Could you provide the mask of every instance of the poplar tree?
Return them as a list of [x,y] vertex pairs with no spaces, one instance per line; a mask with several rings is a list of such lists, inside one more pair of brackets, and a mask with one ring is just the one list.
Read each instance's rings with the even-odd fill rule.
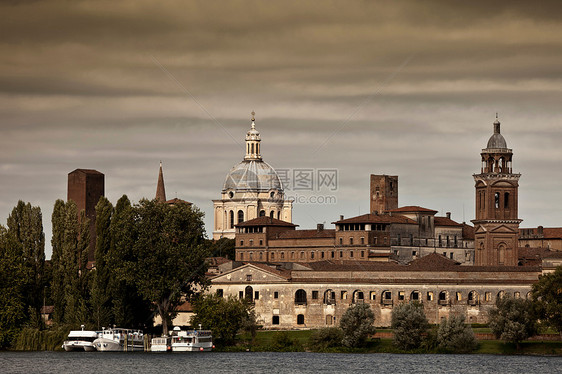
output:
[[52,271],[51,292],[51,297],[54,307],[53,320],[58,323],[62,323],[64,319],[65,298],[63,250],[65,213],[66,210],[65,201],[58,199],[54,205],[51,222],[52,222],[52,236],[51,243],[52,247],[51,266]]

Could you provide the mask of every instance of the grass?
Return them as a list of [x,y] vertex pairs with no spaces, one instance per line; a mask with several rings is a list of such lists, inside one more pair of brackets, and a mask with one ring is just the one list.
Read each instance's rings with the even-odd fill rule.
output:
[[[219,350],[223,351],[299,351],[303,352],[308,351],[318,351],[309,346],[309,339],[315,330],[303,330],[301,331],[258,331],[253,343],[250,336],[246,334],[240,336],[239,344],[235,346],[224,347]],[[480,340],[477,349],[472,353],[479,354],[493,354],[512,355],[516,354],[531,355],[553,355],[562,356],[562,341],[525,341],[520,344],[520,350],[517,351],[515,344],[505,342],[497,340]],[[339,347],[327,349],[323,352],[336,353],[444,353],[438,349],[427,350],[421,349],[408,352],[401,351],[394,346],[392,339],[381,338],[383,339],[372,339],[368,341],[366,346],[361,348],[355,348]],[[489,329],[482,327],[474,328],[479,332],[489,332]],[[393,331],[389,329],[379,329],[378,332],[389,331]],[[278,343],[282,340],[281,344]]]

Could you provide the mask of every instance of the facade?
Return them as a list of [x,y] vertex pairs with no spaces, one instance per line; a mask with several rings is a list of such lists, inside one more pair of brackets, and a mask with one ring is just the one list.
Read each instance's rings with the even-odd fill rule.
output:
[[371,174],[370,179],[370,212],[373,213],[382,214],[387,211],[393,210],[398,208],[398,176],[378,175]]
[[354,303],[368,303],[375,312],[375,326],[390,326],[392,309],[398,304],[413,301],[422,302],[430,323],[439,323],[442,318],[447,318],[452,314],[463,314],[469,323],[486,323],[489,310],[495,305],[497,298],[507,294],[519,298],[529,297],[531,286],[538,278],[541,272],[539,267],[513,267],[503,266],[487,267],[461,266],[439,254],[433,253],[405,265],[392,262],[348,261],[327,261],[308,263],[289,263],[283,264],[247,263],[212,278],[210,292],[226,297],[244,298],[254,303],[259,323],[267,329],[300,329],[330,327],[338,324],[342,315]]
[[266,216],[288,222],[292,222],[292,201],[286,200],[282,183],[276,171],[261,158],[261,137],[255,126],[254,114],[252,111],[251,127],[246,136],[245,156],[243,160],[232,168],[227,175],[221,194],[221,199],[213,200],[214,210],[214,222],[213,239],[217,240],[224,237],[229,238],[235,238],[235,225],[256,218]]
[[512,173],[512,159],[513,153],[511,149],[507,148],[507,144],[500,132],[500,123],[497,119],[494,123],[494,133],[490,138],[486,148],[482,150],[481,157],[482,162],[480,174],[474,174],[476,194],[476,218],[472,221],[475,226],[475,265],[493,266],[498,265],[515,266],[518,261],[518,244],[519,225],[521,221],[518,217],[518,182],[521,174]]
[[104,174],[95,170],[87,169],[76,169],[68,174],[67,200],[73,200],[76,204],[79,218],[80,212],[84,209],[86,217],[90,220],[89,228],[90,230],[90,243],[88,253],[88,261],[94,261],[94,257],[96,241],[96,228],[95,224],[96,214],[95,207],[99,201],[100,197],[104,196]]
[[536,228],[519,228],[519,247],[536,248],[547,248],[554,251],[562,251],[562,228],[558,227],[554,228],[548,228],[540,226]]

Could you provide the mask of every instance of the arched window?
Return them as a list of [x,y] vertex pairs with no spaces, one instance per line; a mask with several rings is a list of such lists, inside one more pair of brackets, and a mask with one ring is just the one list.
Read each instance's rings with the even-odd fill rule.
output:
[[468,299],[467,301],[469,305],[477,305],[479,301],[479,295],[476,291],[472,290],[474,291],[470,291],[468,295]]
[[280,211],[278,211],[277,214],[277,219],[280,219]]
[[265,216],[265,210],[260,210],[259,216],[261,216],[259,217]]
[[323,302],[327,305],[335,305],[336,303],[336,296],[334,291],[330,289],[329,289],[325,291],[324,296]]
[[238,223],[240,223],[244,222],[244,212],[241,210],[239,210],[238,213]]
[[381,295],[381,303],[384,305],[392,305],[393,302],[392,297],[392,292],[387,290],[385,291],[383,291]]
[[253,300],[253,288],[251,286],[247,286],[245,289],[244,296],[245,294],[245,299],[250,302],[254,301]]
[[438,302],[440,305],[444,305],[448,304],[448,299],[449,299],[447,291],[442,291],[439,293],[439,297]]
[[498,300],[503,298],[505,295],[505,291],[502,290],[498,292],[497,297]]
[[274,211],[272,211],[274,210],[270,211],[270,218],[274,218]]
[[231,210],[230,209],[229,216],[229,222],[230,220],[229,224],[230,228],[234,228],[234,222],[235,224],[234,217],[234,212]]
[[498,263],[503,265],[505,262],[506,247],[503,243],[499,245],[498,250]]
[[410,295],[410,300],[413,301],[420,301],[421,299],[421,295],[419,291],[412,291]]
[[302,290],[304,289],[300,289],[296,291],[295,296],[295,304],[300,305],[305,305],[307,302],[307,298],[306,291]]
[[363,292],[359,290],[355,290],[353,293],[352,298],[352,302],[355,303],[363,303],[364,301],[364,294]]
[[297,324],[300,325],[304,325],[305,323],[305,319],[303,314],[299,314],[298,316],[297,314]]

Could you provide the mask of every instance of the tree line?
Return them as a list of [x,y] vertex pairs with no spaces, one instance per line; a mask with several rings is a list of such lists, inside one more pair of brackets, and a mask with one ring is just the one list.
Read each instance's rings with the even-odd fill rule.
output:
[[95,267],[87,267],[88,251],[90,240],[89,221],[84,212],[78,212],[74,201],[55,201],[52,217],[52,254],[50,262],[45,260],[45,239],[40,208],[20,201],[10,214],[6,227],[0,225],[0,347],[10,347],[23,327],[45,329],[40,313],[42,305],[54,305],[53,325],[77,329],[82,323],[89,329],[97,330],[104,326],[116,325],[121,327],[150,329],[155,315],[160,315],[165,334],[178,305],[204,290],[207,285],[206,272],[208,268],[206,258],[215,253],[225,256],[233,257],[233,242],[224,239],[213,243],[205,238],[203,214],[199,209],[184,203],[169,205],[143,199],[134,206],[124,194],[114,207],[105,197],[101,197],[96,207],[96,230]]

